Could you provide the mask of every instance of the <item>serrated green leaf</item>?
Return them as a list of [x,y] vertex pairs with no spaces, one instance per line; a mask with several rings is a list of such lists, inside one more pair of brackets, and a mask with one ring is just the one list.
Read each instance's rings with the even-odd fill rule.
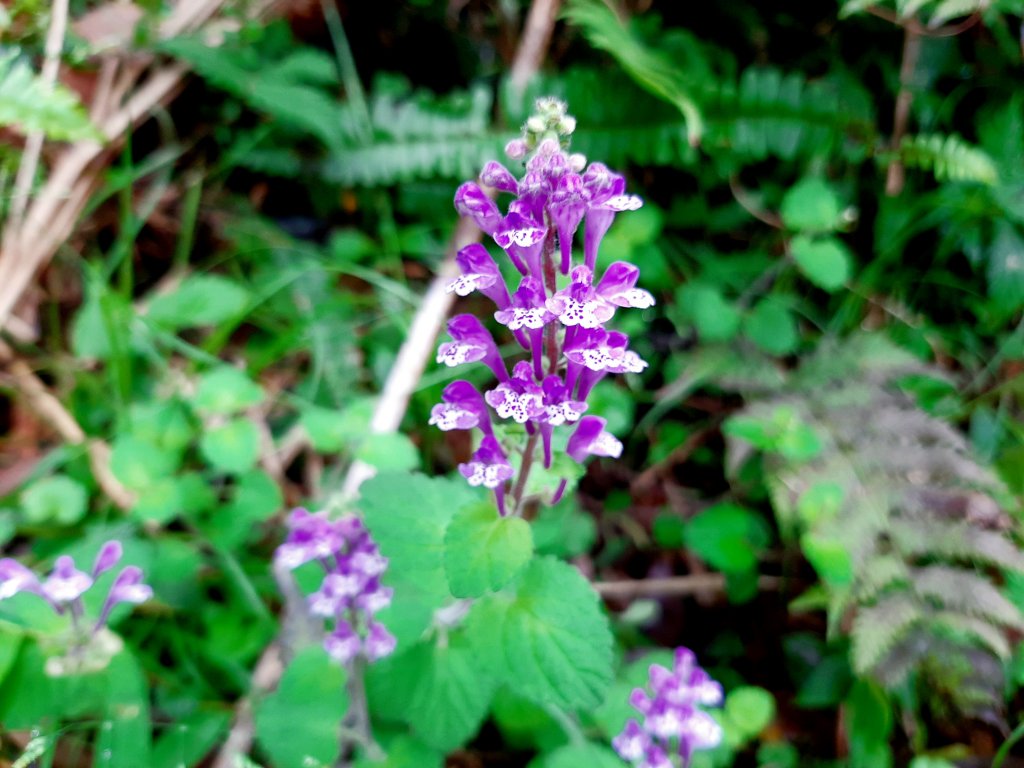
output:
[[590,585],[574,567],[549,557],[534,559],[506,591],[485,597],[474,604],[467,621],[467,629],[483,667],[512,690],[533,700],[569,709],[591,708],[600,703],[611,681],[612,641],[609,624]]
[[479,597],[490,591],[495,591],[506,585],[529,560],[533,553],[533,543],[530,524],[520,517],[509,516],[501,517],[489,502],[463,508],[454,515],[446,530],[444,559],[445,569],[452,595],[459,598]]
[[66,141],[84,139],[99,139],[99,133],[91,123],[88,115],[75,93],[61,84],[52,84],[35,74],[27,63],[19,58],[16,48],[0,56],[0,126],[17,126],[23,134],[40,133],[53,140]]
[[814,239],[801,235],[793,239],[790,246],[795,262],[802,273],[813,283],[826,291],[833,292],[842,287],[850,278],[852,267],[852,258],[848,249],[841,241],[833,237]]
[[193,402],[194,407],[209,413],[229,415],[261,403],[265,396],[263,389],[244,372],[231,366],[223,365],[205,374],[199,380]]
[[368,684],[371,703],[389,717],[396,717],[410,724],[419,738],[437,749],[449,751],[463,744],[476,733],[487,714],[497,683],[490,677],[482,674],[473,650],[464,632],[457,631],[446,635],[440,642],[429,641],[418,644],[401,654],[376,665],[370,669]]
[[244,311],[249,301],[249,292],[232,280],[218,275],[189,275],[174,290],[153,297],[148,310],[148,318],[155,323],[174,329],[214,325],[227,321]]
[[307,764],[305,760],[316,760],[315,764],[332,765],[337,758],[340,745],[340,724],[349,704],[345,688],[345,674],[341,666],[333,663],[321,647],[313,646],[301,650],[289,664],[276,691],[258,704],[255,710],[256,739],[275,766],[299,768]]
[[146,441],[130,435],[116,438],[112,447],[111,458],[111,471],[130,490],[144,492],[152,487],[160,480],[169,476],[176,470],[179,459],[174,454],[160,449]]
[[257,427],[251,422],[243,418],[235,418],[220,426],[209,429],[203,433],[199,445],[200,453],[215,468],[224,472],[236,474],[244,472],[253,467],[259,457],[260,439]]

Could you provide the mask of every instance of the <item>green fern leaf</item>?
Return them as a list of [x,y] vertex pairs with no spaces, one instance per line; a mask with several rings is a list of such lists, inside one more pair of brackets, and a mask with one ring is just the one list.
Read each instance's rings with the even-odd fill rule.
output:
[[912,588],[921,596],[948,610],[986,620],[992,624],[1020,629],[1024,627],[1024,616],[991,582],[971,570],[943,565],[932,565],[912,570]]
[[924,615],[918,603],[909,595],[902,593],[884,599],[877,604],[860,610],[854,621],[851,635],[852,645],[852,660],[855,671],[859,674],[869,674],[883,659],[888,651],[897,643],[905,637],[912,627],[923,619]]
[[64,141],[84,139],[100,139],[99,135],[75,94],[60,84],[49,85],[36,75],[29,66],[12,52],[0,56],[0,126],[16,126],[24,133],[42,133],[46,138]]
[[908,166],[932,171],[938,180],[963,181],[971,181],[993,186],[999,179],[998,169],[989,155],[981,149],[968,143],[956,135],[928,134],[904,136],[899,149],[899,157]]

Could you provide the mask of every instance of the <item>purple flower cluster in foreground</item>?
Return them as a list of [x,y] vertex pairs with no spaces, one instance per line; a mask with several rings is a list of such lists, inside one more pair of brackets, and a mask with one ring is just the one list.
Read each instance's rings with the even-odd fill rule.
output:
[[349,664],[360,654],[371,663],[392,653],[397,642],[382,624],[374,620],[374,615],[391,603],[393,589],[380,585],[380,578],[389,563],[380,553],[361,520],[352,515],[335,520],[328,519],[325,512],[313,513],[299,507],[289,517],[287,538],[277,549],[275,557],[278,564],[290,570],[312,561],[319,562],[326,572],[320,588],[308,597],[310,613],[334,623],[324,640],[324,648],[330,656],[343,664]]
[[637,720],[630,720],[622,732],[612,742],[617,754],[636,768],[674,768],[670,754],[679,755],[685,768],[696,750],[713,748],[722,741],[722,729],[718,723],[697,705],[714,706],[722,702],[723,694],[722,687],[697,665],[695,655],[688,648],[676,648],[673,670],[657,665],[651,665],[649,673],[649,690],[635,688],[630,697],[630,704],[644,717],[642,726]]
[[[120,542],[112,539],[102,546],[89,573],[78,570],[72,558],[66,555],[57,557],[53,571],[42,581],[29,569],[17,561],[9,558],[0,559],[0,599],[6,599],[23,592],[37,595],[47,601],[58,615],[69,614],[77,627],[84,614],[83,595],[94,586],[97,577],[115,567],[121,559],[123,552]],[[138,567],[130,565],[123,568],[113,582],[91,633],[96,633],[105,625],[113,608],[120,603],[138,604],[149,600],[153,594],[152,588],[142,582],[143,574]]]
[[[545,468],[552,465],[552,436],[555,428],[575,424],[566,452],[579,463],[589,455],[619,456],[622,444],[605,429],[605,419],[585,414],[589,392],[608,373],[641,372],[648,364],[630,349],[627,335],[604,327],[620,307],[648,308],[655,303],[650,293],[637,287],[639,268],[626,262],[614,262],[599,276],[595,274],[598,249],[617,212],[637,209],[643,204],[639,197],[625,194],[625,179],[603,165],[563,151],[562,138],[571,133],[576,121],[565,114],[565,104],[553,99],[543,99],[526,127],[526,138],[510,142],[505,152],[514,159],[525,158],[525,174],[520,180],[498,162],[487,163],[479,177],[484,185],[514,196],[505,214],[477,183],[467,182],[456,191],[455,208],[472,219],[504,252],[521,277],[513,292],[485,246],[476,243],[460,250],[456,259],[462,273],[447,289],[463,297],[478,290],[496,304],[495,321],[507,328],[529,357],[515,364],[510,374],[493,337],[481,321],[470,313],[456,316],[447,324],[451,340],[440,345],[436,361],[452,366],[478,361],[489,367],[499,383],[482,394],[466,380],[453,381],[443,392],[442,402],[433,408],[430,422],[443,430],[478,428],[483,434],[479,449],[459,469],[470,484],[494,489],[500,513],[505,514],[505,485],[515,475],[505,450],[495,435],[490,413],[525,426],[529,435],[542,440]],[[574,265],[573,240],[583,225],[583,262]]]

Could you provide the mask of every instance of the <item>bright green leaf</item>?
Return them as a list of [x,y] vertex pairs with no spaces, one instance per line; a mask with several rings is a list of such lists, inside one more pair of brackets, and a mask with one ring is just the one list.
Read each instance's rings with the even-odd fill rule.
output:
[[55,475],[32,483],[21,495],[21,504],[25,521],[33,525],[40,525],[51,521],[64,525],[70,525],[78,522],[83,518],[87,510],[88,496],[84,487],[79,483],[64,475]]
[[171,292],[155,296],[149,306],[148,316],[151,321],[175,329],[214,325],[228,321],[245,310],[249,301],[249,294],[247,290],[233,281],[217,275],[192,275],[187,277]]
[[718,288],[709,285],[687,284],[676,292],[676,301],[678,309],[683,318],[694,324],[703,342],[715,342],[726,341],[734,337],[740,328],[741,317],[734,305],[726,301]]
[[800,231],[826,231],[834,228],[839,219],[841,211],[840,200],[830,185],[821,178],[804,178],[787,191],[782,201],[780,213],[787,228]]
[[414,443],[405,435],[400,433],[367,434],[356,451],[356,458],[382,471],[396,471],[411,470],[419,467],[419,453]]
[[160,449],[148,442],[133,436],[123,436],[115,439],[111,455],[111,469],[115,476],[130,490],[143,492],[154,486],[158,481],[169,476],[176,470],[180,458],[174,454]]
[[224,472],[238,474],[250,469],[258,460],[260,445],[260,437],[257,427],[251,422],[243,418],[236,418],[220,426],[209,429],[203,433],[199,445],[200,453],[215,468]]
[[302,768],[308,759],[324,765],[332,765],[337,758],[340,745],[340,724],[349,704],[345,689],[345,675],[341,666],[332,662],[319,645],[305,648],[296,655],[288,666],[276,691],[257,705],[255,712],[256,737],[261,747],[271,758],[274,765],[283,768]]
[[263,389],[244,372],[231,366],[223,365],[203,375],[199,380],[193,403],[200,410],[211,413],[229,415],[261,403],[265,396]]
[[779,301],[769,297],[760,301],[743,320],[744,334],[761,349],[770,354],[777,355],[785,355],[793,352],[799,341],[796,323],[792,313]]
[[842,287],[850,278],[853,260],[847,247],[839,240],[833,237],[814,239],[804,236],[798,236],[792,240],[790,248],[795,261],[801,272],[813,283],[826,291],[833,292]]
[[529,523],[521,517],[511,516],[501,517],[491,503],[486,502],[466,507],[457,512],[446,529],[444,563],[452,595],[459,598],[479,597],[488,592],[498,590],[510,581],[529,560],[533,553],[533,542]]
[[775,702],[771,693],[763,688],[751,686],[742,686],[729,692],[726,698],[724,706],[724,714],[739,731],[743,741],[751,740],[767,727],[775,717]]

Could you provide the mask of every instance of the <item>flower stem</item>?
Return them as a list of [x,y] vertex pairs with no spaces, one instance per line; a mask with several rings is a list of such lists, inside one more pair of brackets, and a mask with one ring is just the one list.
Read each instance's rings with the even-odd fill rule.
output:
[[349,697],[349,709],[341,729],[341,745],[337,768],[349,768],[354,764],[356,747],[361,747],[371,752],[377,749],[372,737],[365,686],[365,673],[366,661],[359,655],[352,663],[346,683],[347,692]]
[[539,432],[535,431],[529,438],[524,449],[520,470],[517,479],[513,492],[513,502],[512,515],[520,515],[523,497],[530,470],[531,470],[539,436]]

